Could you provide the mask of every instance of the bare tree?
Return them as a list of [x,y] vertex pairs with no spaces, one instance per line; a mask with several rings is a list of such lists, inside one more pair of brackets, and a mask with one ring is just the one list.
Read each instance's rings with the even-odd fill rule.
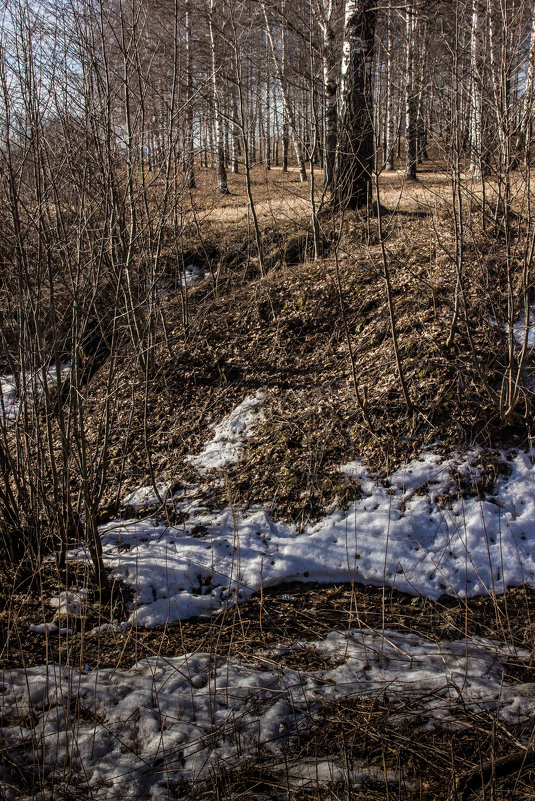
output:
[[324,163],[325,187],[330,190],[333,188],[335,167],[337,136],[337,97],[339,69],[336,61],[335,42],[335,33],[333,21],[334,5],[334,0],[314,0],[314,9],[322,34],[322,63],[325,101],[324,122]]
[[337,202],[344,208],[357,209],[367,205],[370,199],[374,159],[373,100],[372,88],[374,36],[377,13],[375,3],[370,0],[346,0],[342,72],[341,103],[336,176]]
[[291,132],[293,141],[297,164],[299,171],[299,175],[302,182],[307,180],[306,170],[302,147],[293,107],[290,100],[288,91],[277,52],[271,25],[265,0],[260,0],[264,17],[266,34],[269,42],[278,85],[281,98],[283,103],[285,116]]
[[405,84],[405,139],[406,157],[405,176],[407,180],[413,181],[417,179],[417,113],[418,105],[415,84],[415,45],[417,21],[417,13],[414,4],[408,1],[405,11],[406,49]]
[[223,195],[229,193],[227,181],[223,126],[222,105],[220,96],[219,81],[219,69],[217,61],[217,53],[216,36],[214,24],[214,16],[215,0],[208,0],[208,22],[210,45],[213,96],[214,122],[217,156],[218,192]]

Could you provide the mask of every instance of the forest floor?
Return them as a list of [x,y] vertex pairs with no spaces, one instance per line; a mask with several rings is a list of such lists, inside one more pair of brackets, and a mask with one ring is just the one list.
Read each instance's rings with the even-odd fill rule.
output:
[[[67,581],[60,581],[53,560],[46,560],[29,588],[1,588],[0,797],[7,799],[262,799],[534,799],[535,770],[535,472],[532,443],[535,336],[520,304],[515,307],[515,354],[525,333],[529,344],[517,412],[504,424],[499,408],[508,361],[508,267],[518,295],[531,235],[530,195],[518,180],[511,218],[500,217],[499,186],[491,181],[484,187],[462,177],[462,312],[450,338],[459,274],[459,229],[452,208],[454,192],[444,164],[424,165],[418,183],[406,184],[400,172],[382,174],[380,184],[384,253],[376,214],[331,215],[316,185],[322,255],[314,261],[310,185],[299,183],[296,171],[254,169],[253,189],[266,259],[261,273],[243,177],[229,175],[230,196],[216,196],[210,170],[199,175],[198,189],[182,201],[179,255],[169,242],[160,300],[166,326],[160,331],[154,373],[147,388],[126,347],[118,366],[109,476],[99,531],[114,590],[110,603],[101,603],[84,546],[73,540]],[[94,418],[87,447],[98,447],[98,423],[108,387],[104,368],[87,385],[86,408]],[[412,407],[408,409],[399,378],[385,278],[387,258],[401,365]]]

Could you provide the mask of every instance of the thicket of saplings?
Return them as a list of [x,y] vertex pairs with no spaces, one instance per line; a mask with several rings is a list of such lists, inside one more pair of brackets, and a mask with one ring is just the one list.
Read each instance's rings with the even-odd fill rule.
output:
[[[191,292],[181,279],[192,254],[209,270],[206,292],[228,292],[241,281],[270,281],[270,271],[285,261],[284,248],[270,246],[297,235],[310,243],[294,250],[303,258],[336,258],[346,250],[377,248],[399,393],[409,419],[425,413],[413,397],[403,358],[403,332],[398,330],[394,255],[403,202],[381,203],[391,178],[381,176],[398,147],[398,164],[412,180],[418,159],[432,155],[442,174],[433,187],[434,230],[448,229],[448,238],[435,237],[434,249],[444,248],[451,311],[443,341],[453,349],[458,336],[468,343],[469,357],[455,366],[476,375],[495,417],[505,426],[528,427],[531,401],[522,376],[528,352],[527,330],[519,348],[512,328],[522,314],[527,321],[532,298],[534,227],[531,205],[533,61],[531,9],[523,0],[482,15],[477,4],[407,3],[405,7],[330,2],[283,4],[225,2],[216,16],[213,0],[168,6],[79,4],[50,10],[47,23],[21,0],[8,6],[1,30],[6,44],[0,63],[1,114],[0,243],[4,280],[1,292],[0,361],[2,374],[11,376],[20,405],[3,409],[0,444],[0,546],[3,570],[14,587],[32,583],[45,556],[53,554],[62,575],[68,567],[67,552],[72,542],[85,542],[104,598],[110,593],[97,530],[103,499],[108,497],[112,462],[116,501],[121,500],[121,477],[135,429],[144,446],[145,471],[156,485],[147,426],[149,398],[163,358],[173,358],[173,337],[190,338]],[[335,202],[318,177],[322,160],[333,169],[337,85],[343,103],[350,81],[341,81],[344,36],[356,41],[366,32],[366,57],[354,48],[360,114],[366,119],[366,146],[355,151],[366,160],[368,200],[354,215]],[[302,179],[308,166],[308,188],[289,190],[285,214],[261,213],[252,176],[269,169],[273,149]],[[490,376],[473,334],[473,293],[488,294],[490,315],[506,332],[497,370]],[[240,169],[245,221],[235,226],[213,214],[225,197],[223,174],[228,163]],[[372,431],[374,424],[352,355],[353,333],[345,318],[342,286],[338,301],[361,423]],[[486,241],[499,262],[497,280],[476,277],[469,253],[474,241]],[[116,397],[126,381],[141,404],[125,427]],[[180,331],[170,329],[164,292],[170,282],[181,299]],[[363,220],[363,236],[356,242],[345,223]],[[265,183],[263,202],[282,189]],[[344,141],[343,118],[339,110],[338,141]],[[296,197],[308,204],[292,217]],[[213,174],[214,194],[205,191]],[[262,151],[262,166],[252,164]],[[121,422],[122,442],[115,440]]]
[[[54,554],[60,573],[65,574],[69,545],[83,540],[90,553],[98,585],[105,596],[110,593],[97,530],[100,506],[107,486],[110,460],[118,457],[109,444],[117,418],[115,391],[122,382],[131,381],[136,393],[147,394],[158,369],[158,352],[171,346],[161,282],[172,279],[186,309],[188,288],[181,280],[185,252],[191,253],[197,236],[195,222],[186,219],[180,227],[173,215],[152,213],[166,191],[173,206],[189,203],[180,169],[165,188],[145,188],[137,181],[129,215],[136,217],[136,233],[125,219],[124,194],[115,209],[102,195],[103,172],[86,177],[98,155],[89,150],[71,154],[69,141],[62,156],[70,161],[69,181],[55,163],[37,161],[49,153],[35,154],[36,163],[13,165],[36,173],[27,197],[18,196],[15,204],[3,181],[3,258],[6,279],[2,293],[2,373],[11,375],[20,404],[15,413],[4,407],[0,453],[2,468],[0,495],[2,571],[13,587],[23,587],[33,580],[44,557]],[[521,154],[514,169],[505,174],[495,154],[491,172],[476,184],[463,175],[466,154],[445,151],[443,141],[434,144],[448,182],[434,190],[451,211],[453,241],[449,264],[453,277],[449,331],[445,332],[448,346],[453,346],[458,331],[470,341],[472,327],[464,251],[474,235],[498,245],[502,262],[501,309],[495,309],[496,321],[506,327],[500,384],[485,375],[482,356],[473,347],[471,368],[476,370],[503,425],[529,425],[531,407],[522,376],[528,350],[527,331],[520,348],[513,339],[513,325],[522,315],[528,320],[532,289],[532,261],[535,238],[531,210],[529,153]],[[396,246],[390,239],[396,210],[382,207],[380,202],[358,214],[368,231],[368,247]],[[342,232],[350,215],[325,205],[319,216],[330,249],[323,255],[333,259],[344,245]],[[405,382],[403,362],[398,360],[399,393],[405,393],[408,416],[420,414]],[[258,260],[248,258],[248,270],[235,263],[231,269],[243,280],[261,280]],[[219,253],[210,265],[207,291],[214,292],[216,274],[226,270]],[[96,406],[91,393],[91,383],[98,370],[106,390]],[[128,172],[126,164],[115,164],[113,178],[127,193]],[[74,167],[84,190],[82,203],[72,180]],[[299,230],[310,229],[310,220],[303,218],[294,222]],[[391,329],[395,336],[395,303],[390,303]],[[48,181],[46,193],[40,196],[39,175]],[[385,260],[385,289],[388,293],[389,267]],[[369,422],[362,398],[363,426]],[[147,441],[147,464],[150,472],[150,446]],[[189,335],[185,321],[181,336]],[[128,450],[128,432],[122,447]]]

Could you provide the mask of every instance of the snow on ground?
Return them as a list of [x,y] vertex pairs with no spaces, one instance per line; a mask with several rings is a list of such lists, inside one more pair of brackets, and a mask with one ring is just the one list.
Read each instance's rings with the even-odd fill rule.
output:
[[[321,703],[349,697],[407,698],[406,712],[396,711],[396,723],[425,715],[429,726],[459,726],[468,712],[493,712],[505,723],[516,723],[535,714],[535,698],[527,696],[520,699],[503,682],[503,660],[509,654],[483,639],[439,644],[409,635],[357,631],[350,634],[332,633],[324,640],[309,644],[333,667],[303,674],[283,665],[292,649],[282,648],[253,663],[201,653],[172,658],[155,657],[141,661],[130,670],[106,669],[90,672],[57,666],[10,671],[4,678],[0,702],[5,724],[1,731],[7,749],[16,747],[18,766],[39,772],[37,757],[43,747],[46,757],[42,770],[48,786],[87,783],[91,799],[168,799],[180,787],[180,797],[187,797],[188,785],[198,792],[203,781],[211,779],[218,768],[232,769],[249,757],[266,766],[282,756],[285,745],[311,722]],[[285,766],[298,785],[327,781],[350,769],[352,785],[358,787],[371,776],[364,765],[341,764],[324,759],[315,773],[310,761],[290,757]],[[4,777],[4,792],[7,799],[21,798],[8,790],[9,777]],[[25,728],[32,714],[36,721],[34,729]]]
[[[525,313],[522,313],[517,321],[513,326],[513,335],[517,344],[523,348],[526,329]],[[528,349],[531,349],[535,347],[535,306],[530,309],[527,336],[527,341]]]
[[481,500],[474,496],[460,497],[458,483],[460,475],[468,482],[479,474],[477,450],[445,459],[430,450],[391,475],[388,482],[374,481],[357,462],[341,468],[360,484],[361,497],[344,510],[336,508],[302,533],[260,509],[211,511],[201,505],[202,499],[181,495],[175,507],[188,517],[184,525],[171,527],[155,520],[116,520],[101,528],[105,563],[134,588],[136,601],[129,623],[151,626],[220,610],[260,589],[291,581],[337,582],[350,581],[392,586],[400,590],[436,598],[444,594],[467,596],[490,592],[502,593],[509,587],[527,582],[535,585],[535,469],[529,453],[520,452],[509,457],[510,476],[499,479],[495,495]]
[[222,422],[215,426],[214,435],[210,441],[206,444],[199,455],[187,457],[187,460],[201,472],[219,468],[236,463],[239,459],[244,439],[251,436],[254,424],[262,420],[262,414],[260,408],[265,393],[259,392],[253,397],[248,397],[225,418]]
[[88,591],[83,588],[75,592],[69,591],[62,591],[59,595],[51,597],[48,602],[50,606],[56,609],[56,616],[79,616],[83,613],[87,603],[88,595]]
[[166,500],[169,496],[171,492],[173,484],[172,482],[156,482],[155,487],[151,485],[138,488],[124,497],[122,503],[124,507],[130,507],[135,508],[143,506],[155,506]]
[[205,279],[211,272],[207,269],[193,264],[189,264],[185,266],[183,274],[178,277],[178,284],[176,278],[164,277],[152,284],[150,281],[147,285],[147,291],[151,294],[153,286],[154,287],[157,298],[163,299],[172,293],[175,292],[178,286],[187,287],[191,286]]
[[5,375],[0,378],[0,389],[2,405],[2,415],[5,420],[10,422],[16,419],[19,406],[19,400],[16,389],[15,377],[12,375]]
[[[86,781],[94,800],[187,798],[189,788],[211,778],[217,768],[231,769],[249,759],[281,773],[281,786],[306,786],[348,777],[356,789],[372,777],[370,766],[280,755],[293,736],[308,725],[322,703],[344,697],[369,698],[387,696],[407,699],[407,715],[420,715],[427,727],[463,725],[467,711],[489,712],[508,725],[535,715],[532,685],[507,686],[503,681],[503,663],[511,648],[476,639],[437,643],[406,634],[360,630],[349,633],[332,632],[322,641],[306,644],[333,667],[301,674],[288,666],[288,657],[302,648],[299,643],[258,654],[256,663],[201,653],[146,659],[129,669],[80,670],[52,665],[4,672],[0,686],[0,737],[21,768],[43,776],[47,787]],[[510,472],[499,479],[493,495],[482,499],[459,492],[459,484],[469,487],[482,471],[479,450],[444,458],[430,449],[383,481],[374,480],[358,461],[339,468],[360,487],[360,497],[346,509],[333,509],[303,532],[274,519],[263,508],[210,510],[194,487],[172,498],[185,523],[171,527],[155,520],[116,520],[100,528],[105,563],[134,588],[135,603],[128,621],[109,624],[117,632],[129,624],[149,626],[221,610],[251,595],[256,590],[293,580],[323,582],[359,581],[437,597],[445,593],[463,596],[504,590],[524,582],[535,585],[535,467],[531,453],[502,454]],[[261,416],[262,394],[244,400],[215,430],[213,438],[191,462],[202,472],[237,461],[243,442]],[[8,773],[0,774],[0,789],[8,800],[21,797]],[[129,504],[157,502],[152,488],[130,496]],[[52,601],[57,608],[85,599],[64,592]],[[47,636],[53,630],[45,622],[32,627],[37,636]],[[70,558],[88,558],[80,548]],[[405,720],[397,709],[394,724]]]
[[181,282],[185,285],[192,285],[201,281],[209,275],[209,270],[200,266],[192,264],[189,264],[185,266],[184,275]]
[[[0,418],[11,424],[15,421],[19,413],[21,400],[18,393],[15,375],[2,375],[0,379]],[[29,372],[24,373],[20,378],[20,389],[31,399],[38,398],[43,394],[45,381],[47,386],[55,385],[57,378],[57,373],[55,367],[51,367],[43,371]],[[70,370],[70,364],[61,365],[60,371],[62,380],[67,376]]]

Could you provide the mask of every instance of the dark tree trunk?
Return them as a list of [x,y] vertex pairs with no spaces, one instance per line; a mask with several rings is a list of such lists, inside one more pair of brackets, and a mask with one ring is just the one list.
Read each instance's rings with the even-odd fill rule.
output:
[[191,10],[189,0],[186,0],[185,7],[186,43],[186,124],[185,147],[185,161],[186,185],[188,189],[192,189],[196,188],[194,162],[194,115],[193,104],[194,100],[193,71],[193,64],[191,42]]
[[406,105],[405,114],[405,139],[406,157],[405,176],[406,180],[417,181],[417,123],[418,101],[417,95],[414,85],[414,51],[416,22],[414,9],[411,4],[408,4],[405,12],[406,16],[406,86],[405,101]]
[[324,47],[323,60],[325,95],[325,147],[324,151],[325,169],[325,184],[331,191],[334,183],[335,158],[337,139],[337,92],[336,63],[334,57],[334,32],[329,20],[325,23],[324,38]]
[[366,206],[370,198],[372,174],[374,165],[373,99],[372,90],[372,67],[374,36],[378,5],[372,0],[346,0],[344,51],[342,74],[342,96],[341,123],[339,131],[336,171],[336,196],[338,204],[343,208],[356,209]]

